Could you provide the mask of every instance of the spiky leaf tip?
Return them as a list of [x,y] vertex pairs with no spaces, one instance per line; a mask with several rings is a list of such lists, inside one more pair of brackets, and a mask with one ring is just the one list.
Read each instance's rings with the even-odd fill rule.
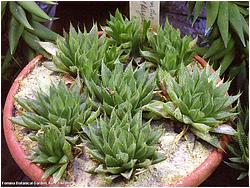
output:
[[103,173],[109,175],[118,175],[123,177],[127,179],[131,178],[136,170],[144,169],[151,165],[159,162],[164,160],[164,156],[163,156],[157,152],[156,145],[160,137],[163,133],[161,129],[156,129],[151,127],[150,122],[144,123],[142,121],[142,112],[140,111],[134,116],[127,113],[121,120],[116,113],[116,110],[113,110],[110,118],[100,119],[96,126],[89,126],[88,135],[88,140],[87,147],[89,148],[89,152],[93,158],[100,165],[92,172],[97,173]]
[[143,107],[145,109],[153,112],[164,117],[175,119],[186,124],[190,125],[193,131],[197,136],[215,146],[219,146],[219,141],[212,138],[212,133],[216,133],[234,135],[236,131],[226,123],[237,114],[232,106],[235,101],[239,98],[240,94],[233,96],[225,95],[230,85],[230,81],[227,81],[218,85],[219,74],[219,70],[213,73],[210,67],[206,66],[204,70],[199,70],[198,66],[194,66],[192,69],[182,66],[178,72],[176,77],[171,76],[167,71],[160,70],[159,76],[161,75],[160,79],[164,85],[166,96],[166,102],[156,101]]

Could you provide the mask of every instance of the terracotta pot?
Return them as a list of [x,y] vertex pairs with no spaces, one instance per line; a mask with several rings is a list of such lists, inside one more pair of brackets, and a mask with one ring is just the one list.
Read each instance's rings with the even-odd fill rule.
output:
[[[4,133],[7,144],[12,156],[18,165],[22,170],[32,181],[37,182],[52,182],[52,178],[42,179],[43,173],[44,173],[42,169],[25,158],[27,157],[24,152],[16,138],[14,134],[13,125],[9,119],[13,116],[14,108],[14,103],[13,96],[17,93],[19,86],[20,81],[28,74],[43,57],[40,55],[36,57],[23,69],[15,80],[7,96],[4,108],[3,117],[3,125]],[[223,152],[215,148],[205,161],[197,168],[191,173],[177,182],[176,184],[168,185],[162,185],[165,186],[197,186],[210,176],[220,163],[223,157]],[[207,63],[199,56],[195,56],[194,59],[204,67]],[[223,136],[221,140],[223,147],[228,141],[228,137]],[[48,184],[50,186],[54,185]]]

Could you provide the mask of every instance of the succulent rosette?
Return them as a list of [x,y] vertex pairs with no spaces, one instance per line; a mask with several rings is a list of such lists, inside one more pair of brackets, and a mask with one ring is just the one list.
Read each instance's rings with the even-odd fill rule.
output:
[[23,98],[17,97],[15,98],[17,102],[25,111],[18,116],[10,118],[13,123],[14,123],[25,127],[37,131],[41,129],[43,124],[47,123],[51,123],[57,126],[58,128],[65,127],[65,135],[74,135],[80,130],[82,125],[86,125],[96,120],[94,119],[100,114],[100,110],[96,110],[91,107],[87,101],[86,103],[86,97],[81,92],[81,85],[78,83],[72,84],[70,88],[62,81],[57,85],[51,85],[49,91],[45,92],[41,90],[36,92],[35,99],[27,98]]
[[101,71],[101,78],[97,83],[92,80],[85,79],[85,82],[87,86],[87,90],[91,101],[93,106],[99,107],[103,109],[108,115],[110,115],[114,107],[122,106],[127,109],[132,111],[132,113],[136,113],[140,107],[146,104],[152,100],[153,96],[153,92],[156,86],[155,77],[155,73],[150,73],[146,70],[144,66],[138,67],[134,70],[133,69],[132,62],[129,63],[125,69],[124,66],[126,66],[117,60],[113,63],[115,63],[115,67],[113,71],[107,68],[106,64],[102,64]]
[[228,120],[236,115],[235,108],[231,105],[239,98],[240,94],[233,96],[227,95],[227,91],[230,85],[229,81],[218,83],[219,77],[219,69],[215,73],[207,65],[204,70],[199,70],[198,66],[194,66],[193,70],[182,65],[176,77],[171,76],[168,72],[161,70],[159,72],[159,76],[164,86],[167,100],[165,101],[155,101],[143,107],[145,110],[150,111],[165,118],[169,118],[177,120],[189,126],[190,130],[196,135],[216,147],[220,147],[218,138],[210,133],[219,133],[232,135],[236,132],[231,126],[227,124]]
[[128,112],[121,120],[117,115],[115,110],[113,110],[110,119],[105,118],[98,121],[96,126],[90,126],[84,131],[88,136],[87,144],[88,150],[92,157],[97,161],[99,165],[92,171],[95,173],[101,173],[110,175],[114,178],[121,176],[125,177],[126,179],[130,179],[132,175],[146,168],[151,165],[161,161],[165,158],[161,153],[157,152],[156,145],[163,132],[163,130],[159,128],[151,128],[150,121],[143,123],[142,117],[142,113],[140,110],[134,117]]
[[143,23],[143,27],[137,27],[141,24],[140,23],[139,19],[134,18],[134,19],[129,20],[126,18],[124,19],[121,13],[117,10],[115,14],[115,16],[110,15],[110,20],[107,21],[107,26],[104,27],[104,31],[108,34],[109,38],[107,39],[112,46],[116,46],[121,48],[125,53],[125,54],[129,54],[131,56],[138,56],[140,48],[145,44],[147,39],[146,36],[150,26],[150,21],[144,21]]
[[32,154],[28,157],[32,162],[42,164],[45,166],[45,172],[42,178],[46,178],[52,175],[53,179],[55,183],[59,181],[64,174],[65,171],[69,163],[73,158],[72,152],[72,148],[69,142],[67,140],[66,141],[64,128],[58,129],[55,125],[51,124],[47,124],[43,126],[42,127],[42,128],[38,135],[37,135],[32,139],[37,141],[37,146],[34,150]]
[[192,44],[195,40],[193,42],[191,36],[184,36],[183,39],[180,35],[180,31],[172,27],[169,23],[167,19],[166,20],[164,27],[159,26],[156,32],[147,32],[147,39],[148,45],[143,47],[140,53],[145,59],[155,64],[159,67],[173,74],[180,68],[181,64],[187,65],[191,63],[194,55],[194,50],[192,50]]

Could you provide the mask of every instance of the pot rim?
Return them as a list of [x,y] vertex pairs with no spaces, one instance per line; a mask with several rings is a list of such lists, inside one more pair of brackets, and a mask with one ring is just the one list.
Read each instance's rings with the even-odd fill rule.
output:
[[[19,84],[22,79],[28,75],[43,58],[43,55],[38,55],[30,62],[29,62],[19,74],[13,83],[8,93],[5,104],[3,114],[3,126],[6,142],[12,156],[17,164],[22,170],[32,181],[44,183],[43,185],[52,186],[54,185],[59,186],[63,184],[52,184],[54,178],[50,177],[45,179],[42,178],[44,171],[38,166],[25,158],[27,157],[19,142],[17,140],[14,133],[13,126],[9,118],[12,117],[14,109],[14,101],[13,97],[17,92],[19,88]],[[218,166],[222,160],[223,156],[223,151],[219,149],[214,149],[204,162],[199,165],[195,170],[188,175],[180,179],[177,183],[173,184],[166,184],[161,186],[185,187],[198,186],[212,174]],[[203,67],[207,65],[206,61],[197,55],[193,59],[197,62]],[[224,135],[221,139],[221,144],[224,149],[229,140],[229,137]]]

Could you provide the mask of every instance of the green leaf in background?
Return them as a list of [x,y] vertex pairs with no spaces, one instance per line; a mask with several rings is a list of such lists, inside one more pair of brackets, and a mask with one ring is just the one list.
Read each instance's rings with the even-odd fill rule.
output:
[[[247,21],[249,16],[249,2],[241,2],[233,1],[229,2],[225,1],[221,1],[219,2],[206,2],[206,14],[207,24],[206,31],[210,26],[211,33],[209,29],[208,35],[203,37],[202,45],[206,44],[206,47],[197,47],[196,52],[208,61],[216,69],[222,66],[222,72],[219,74],[227,76],[228,73],[241,80],[247,78],[239,75],[239,71],[233,71],[238,70],[239,64],[243,62],[247,58],[248,62],[248,47],[249,25]],[[190,1],[189,5],[194,3]],[[219,9],[217,6],[219,3]],[[229,69],[229,72],[225,71]],[[217,13],[217,19],[216,16],[216,11]]]
[[37,4],[33,1],[18,1],[18,4],[21,6],[26,10],[32,14],[33,14],[44,19],[50,20],[51,19]]
[[[2,75],[5,79],[10,80],[14,79],[13,76],[17,71],[18,68],[21,68],[38,54],[41,54],[47,58],[51,57],[39,46],[37,42],[41,40],[49,40],[54,43],[59,35],[42,25],[38,22],[48,22],[48,17],[47,17],[45,12],[37,5],[35,1],[30,1],[22,2],[12,1],[8,2],[3,0],[1,3],[1,11],[2,15],[3,27],[7,26],[10,28],[5,28],[3,32],[8,33],[9,47],[10,53],[6,54],[5,59],[2,63]],[[13,56],[13,64],[11,65],[7,64]],[[10,10],[6,14],[5,12],[6,8]],[[39,20],[39,21],[35,23],[34,19]],[[23,40],[19,40],[21,35]],[[49,4],[51,4],[55,6],[53,2]],[[33,12],[30,10],[34,8]],[[56,18],[53,18],[54,21]],[[46,17],[47,19],[43,19]],[[29,33],[25,32],[28,31]]]
[[27,28],[33,30],[35,29],[30,25],[30,24],[27,19],[26,14],[22,7],[19,6],[16,2],[12,1],[8,3],[10,4],[9,5],[10,11],[12,14],[16,19],[17,20]]
[[[228,43],[227,48],[222,51],[217,50],[220,51],[211,57],[210,56],[210,60],[219,60],[225,56],[227,54],[232,52],[230,51],[235,51],[235,42],[233,38],[231,37]],[[206,51],[206,48],[202,48],[205,49]]]
[[243,32],[243,25],[241,19],[241,15],[237,5],[234,4],[230,2],[228,2],[229,14],[229,18],[230,24],[231,24],[233,28],[236,32],[240,39],[244,47],[246,46],[245,41],[245,40]]
[[58,36],[58,34],[52,31],[43,25],[38,22],[37,22],[33,20],[32,19],[31,24],[34,29],[34,30],[29,31],[34,34],[40,38],[46,41],[48,40],[51,41],[56,41],[56,40]]
[[206,2],[206,11],[207,15],[206,26],[206,30],[208,30],[212,27],[216,20],[218,13],[218,12],[220,5],[221,2],[215,1],[209,1],[211,2]]
[[30,48],[43,55],[48,58],[49,56],[41,47],[38,42],[41,40],[37,37],[38,36],[32,34],[28,31],[24,29],[23,34],[22,32],[22,37],[25,42],[27,43]]
[[7,3],[9,2],[6,1],[1,1],[1,19],[2,19],[5,13]]
[[203,6],[204,2],[202,1],[197,1],[195,5],[195,11],[194,18],[192,24],[192,28],[194,24],[199,16]]
[[10,22],[9,35],[8,34],[9,40],[9,44],[11,56],[12,55],[14,54],[16,49],[19,42],[19,40],[23,32],[24,28],[24,26],[18,22],[15,18],[16,17],[12,17]]
[[220,75],[224,75],[223,74],[227,69],[233,61],[235,56],[235,50],[234,49],[230,50],[227,54],[226,53],[222,60],[220,64],[221,66],[221,70]]
[[32,49],[29,47],[27,47],[27,48],[23,50],[25,55],[25,57],[29,62],[36,56],[36,52]]
[[207,51],[204,55],[204,58],[208,58],[215,55],[216,54],[223,51],[224,50],[224,46],[222,38],[217,38],[219,39],[214,40],[210,47],[209,47]]
[[229,19],[228,7],[228,3],[227,1],[224,1],[220,2],[218,14],[217,24],[221,35],[226,49],[227,46],[229,37],[228,32],[229,34],[229,22],[228,18]]
[[247,37],[249,34],[249,25],[245,18],[244,19],[243,15],[240,15],[243,27],[243,31],[246,35],[247,33]]
[[195,2],[189,2],[188,5],[188,14],[187,19],[189,19],[193,12],[195,6]]

